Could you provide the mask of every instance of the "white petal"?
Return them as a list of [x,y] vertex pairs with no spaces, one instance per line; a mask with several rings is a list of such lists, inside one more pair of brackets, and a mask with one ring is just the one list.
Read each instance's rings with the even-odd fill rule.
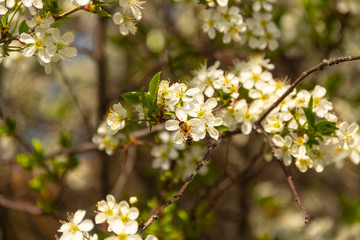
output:
[[228,5],[228,0],[217,0],[218,5],[222,7],[224,7]]
[[47,52],[46,53],[46,49],[39,49],[38,51],[38,55],[41,61],[45,63],[50,63],[51,59],[51,58]]
[[348,127],[347,132],[350,134],[354,134],[358,131],[359,127],[359,125],[355,122],[354,122]]
[[120,28],[120,33],[125,36],[128,35],[129,31],[129,29],[123,24],[121,24],[119,30]]
[[68,45],[73,42],[75,38],[73,33],[71,32],[67,32],[62,36],[62,40],[63,40],[65,45]]
[[0,15],[5,15],[7,13],[8,9],[2,5],[0,5]]
[[187,119],[187,114],[188,116],[186,109],[184,108],[177,108],[175,112],[176,114],[176,115],[180,121],[186,121]]
[[32,36],[27,33],[23,33],[20,35],[20,39],[19,40],[27,44],[31,44],[34,43],[34,40]]
[[33,2],[33,4],[36,8],[41,9],[43,8],[43,5],[42,0],[32,0]]
[[84,210],[80,210],[76,211],[73,217],[73,221],[75,224],[79,224],[83,219],[86,213],[86,211]]
[[90,1],[91,0],[76,0],[77,4],[82,5],[88,5]]
[[123,16],[120,12],[116,12],[113,16],[113,22],[118,25],[119,25],[121,24],[123,20]]
[[132,12],[137,21],[141,20],[142,16],[140,9],[139,9],[136,7],[131,7]]
[[106,215],[103,213],[98,213],[95,217],[95,223],[97,224],[102,223],[106,221]]
[[125,233],[129,235],[134,234],[138,231],[138,223],[135,221],[130,221],[126,223],[125,226]]
[[249,122],[244,122],[241,126],[241,130],[244,135],[249,135],[251,133],[252,129],[252,124]]
[[207,130],[210,136],[216,140],[218,140],[219,135],[219,131],[212,127],[209,127]]
[[136,235],[132,235],[127,237],[127,240],[142,240],[141,236],[137,234]]
[[23,54],[25,57],[30,57],[34,55],[36,49],[35,46],[30,46],[32,47],[28,47],[24,49]]
[[175,120],[169,120],[165,122],[165,129],[169,131],[173,131],[179,129],[179,121]]
[[272,140],[275,145],[275,146],[279,147],[283,147],[284,145],[284,139],[279,135],[277,134],[273,136],[272,139]]
[[91,231],[93,229],[94,225],[92,221],[88,219],[85,220],[79,224],[79,230],[84,231]]
[[137,208],[133,207],[131,208],[130,209],[128,215],[128,217],[132,220],[136,220],[134,219],[138,218],[139,214],[139,210]]
[[200,89],[198,88],[192,88],[186,91],[186,95],[191,96],[193,96],[199,93],[200,91]]
[[31,7],[32,5],[32,0],[22,0],[23,4],[27,7]]

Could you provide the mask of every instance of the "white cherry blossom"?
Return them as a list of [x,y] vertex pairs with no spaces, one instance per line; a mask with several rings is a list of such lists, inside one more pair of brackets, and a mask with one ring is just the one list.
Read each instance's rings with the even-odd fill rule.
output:
[[290,150],[292,146],[292,141],[291,137],[287,135],[284,138],[277,134],[272,137],[272,140],[275,146],[277,147],[274,153],[274,155],[277,159],[282,160],[286,166],[289,166],[291,163],[291,159]]
[[113,105],[113,108],[110,108],[106,121],[109,126],[110,126],[111,130],[115,131],[115,133],[119,130],[125,127],[125,118],[127,117],[127,113],[126,109],[122,107],[121,103],[119,103]]
[[94,225],[92,221],[88,219],[83,220],[84,217],[86,213],[86,211],[82,210],[77,210],[74,215],[69,215],[68,218],[68,222],[63,221],[61,226],[59,230],[57,231],[63,233],[59,240],[83,240],[84,238],[84,233],[87,232],[91,231],[93,229]]

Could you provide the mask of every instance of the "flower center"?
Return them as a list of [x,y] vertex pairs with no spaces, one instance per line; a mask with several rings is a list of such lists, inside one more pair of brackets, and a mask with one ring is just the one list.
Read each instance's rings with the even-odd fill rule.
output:
[[121,218],[122,222],[125,223],[126,223],[130,220],[129,217],[122,215]]
[[78,231],[78,225],[76,224],[71,224],[71,232],[73,232],[73,233]]
[[118,237],[119,240],[126,240],[127,239],[127,235],[125,234],[119,234]]

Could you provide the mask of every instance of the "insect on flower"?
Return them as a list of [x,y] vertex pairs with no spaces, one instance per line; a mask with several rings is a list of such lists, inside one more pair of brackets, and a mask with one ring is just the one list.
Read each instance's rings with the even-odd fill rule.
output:
[[180,121],[179,125],[179,129],[182,137],[186,143],[187,145],[191,145],[193,142],[193,137],[191,135],[192,131],[191,133],[191,128],[188,123],[187,123],[184,121]]

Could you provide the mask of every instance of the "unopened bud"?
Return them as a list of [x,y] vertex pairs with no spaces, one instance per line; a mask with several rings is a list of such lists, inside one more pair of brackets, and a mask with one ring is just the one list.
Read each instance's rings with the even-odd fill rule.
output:
[[133,196],[134,197],[130,197],[129,201],[131,205],[133,205],[137,203],[138,201],[137,197]]

